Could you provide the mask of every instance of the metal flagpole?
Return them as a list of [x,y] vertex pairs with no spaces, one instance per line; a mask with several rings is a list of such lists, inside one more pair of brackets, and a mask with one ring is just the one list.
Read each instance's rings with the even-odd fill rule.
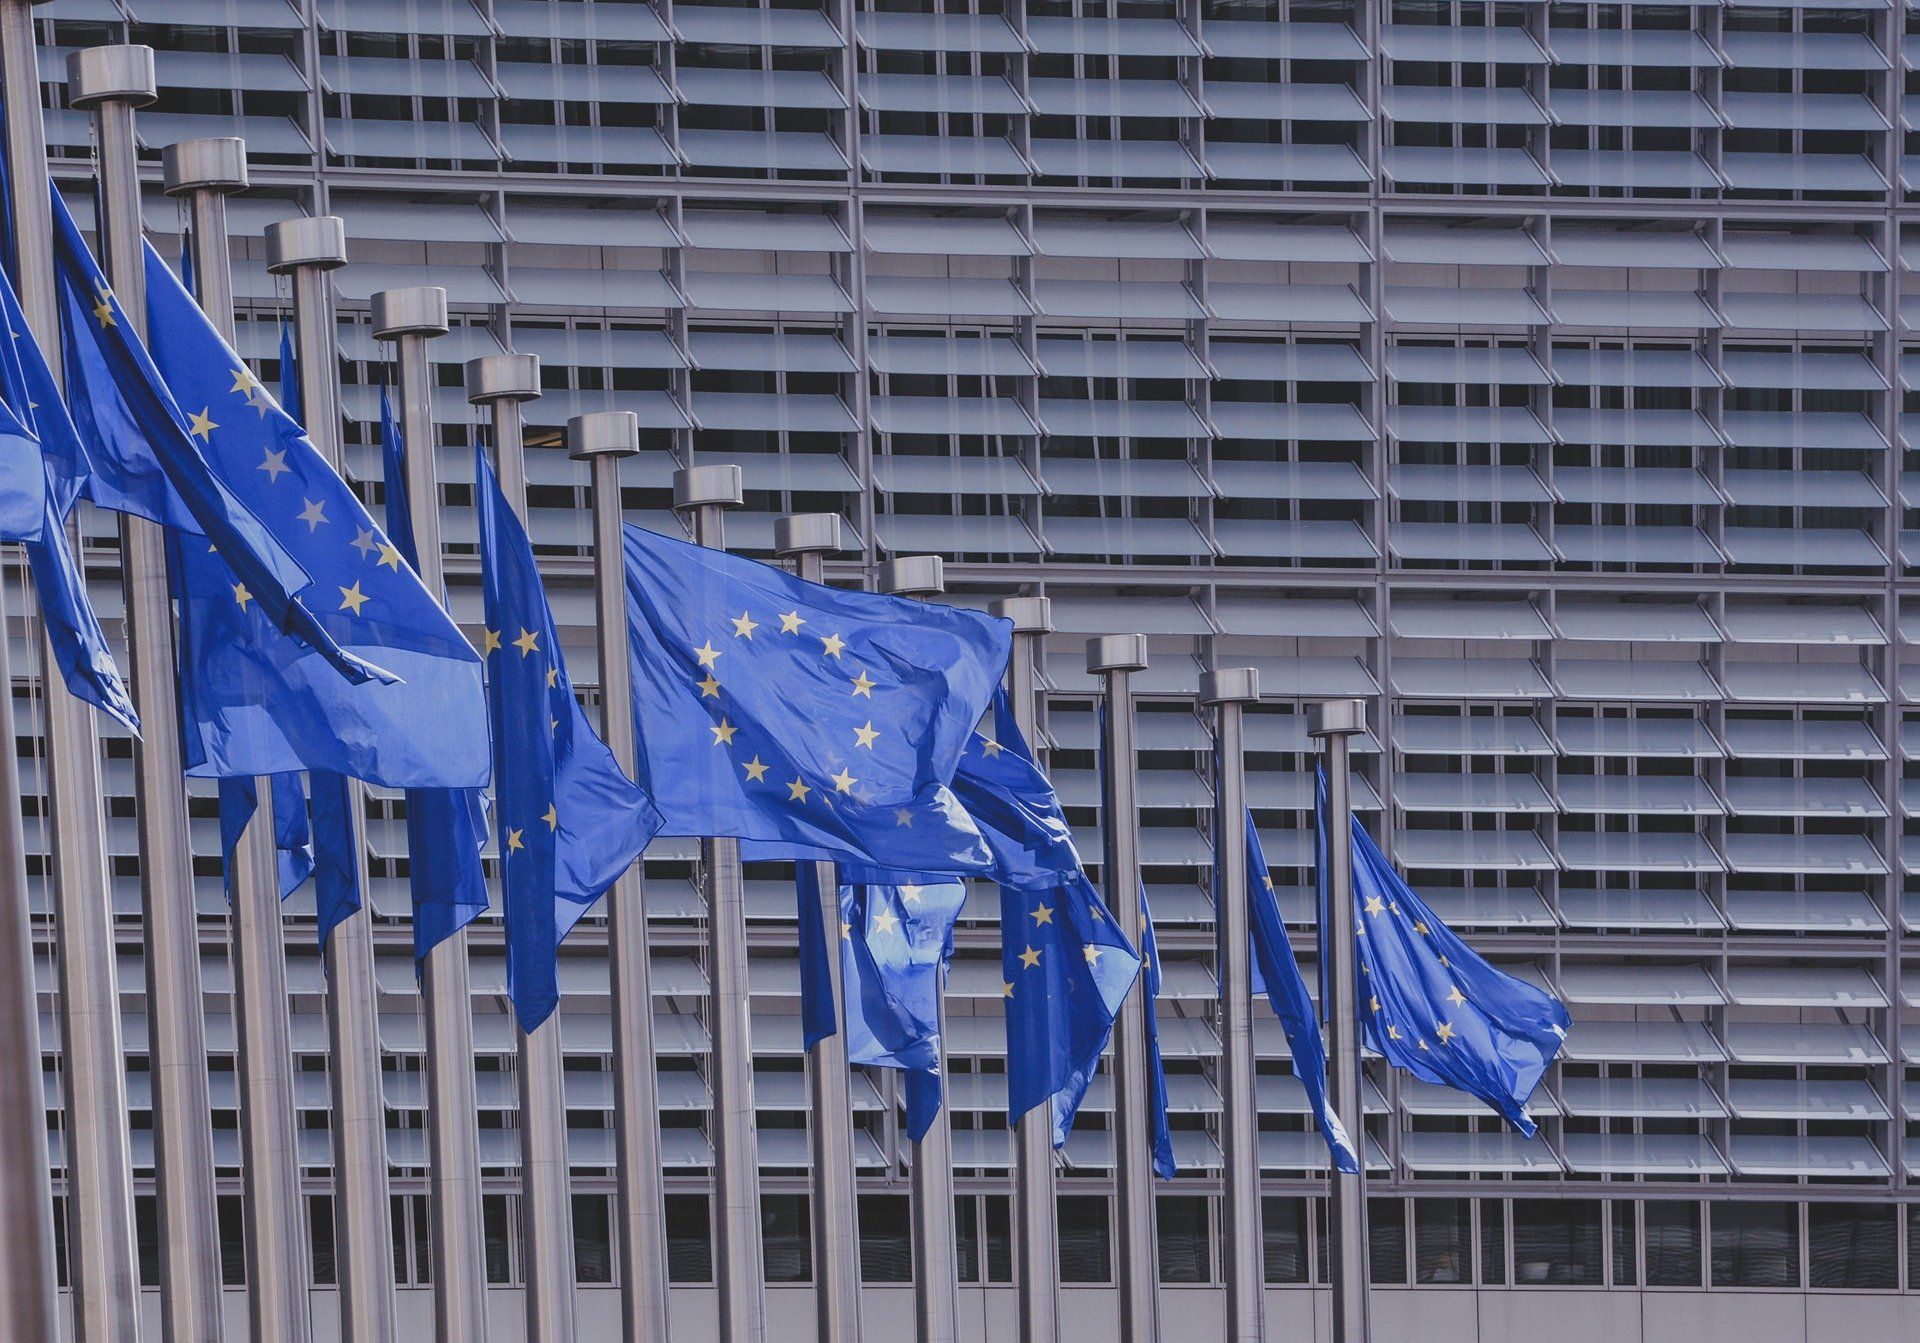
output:
[[[0,837],[0,1204],[8,1216],[8,1251],[0,1256],[0,1336],[25,1339],[54,1338],[64,1315],[57,1298],[52,1189],[29,894],[10,649],[8,639],[0,639]],[[4,87],[5,129],[15,250],[13,271],[28,325],[58,376],[61,355],[45,171],[46,158],[32,0],[0,0],[0,84]],[[50,684],[43,698],[47,720],[47,790],[52,812],[52,881],[60,931],[68,928],[70,912],[97,903],[104,922],[107,884],[97,746],[86,708]],[[68,1066],[65,1097],[71,1106],[79,1074]],[[5,585],[0,583],[0,628],[6,628]],[[81,749],[71,739],[77,723],[87,727]],[[65,1151],[70,1184],[74,1148]],[[62,847],[73,831],[75,848]]]
[[[1057,1221],[1051,1115],[1045,1105],[1031,1109],[1018,1121],[1016,1141],[1014,1210],[1019,1343],[1057,1343],[1059,1332]],[[1014,631],[1008,675],[1009,696],[1017,725],[1037,754],[1041,749],[1038,737],[1038,678],[1046,634],[1052,631],[1050,602],[1042,596],[998,600],[990,606],[991,613],[1012,620]]]
[[[304,1310],[306,1283],[287,1276],[306,1271],[296,1240],[305,1223],[301,1193],[284,958],[285,946],[270,780],[255,779],[256,808],[235,849],[232,879],[232,960],[243,1189],[249,1215],[242,1226],[249,1281],[276,1285],[248,1295],[255,1333],[280,1326],[277,1310],[294,1301]],[[247,189],[248,177],[244,142],[230,137],[187,141],[167,147],[163,155],[166,190],[191,202],[194,271],[199,305],[230,345],[236,343],[225,195]],[[168,1330],[171,1338],[220,1339],[220,1281],[211,1148],[207,1139],[204,1180],[196,1169],[173,1209],[162,1202],[163,1297],[183,1288],[199,1303],[199,1311]],[[182,1092],[202,1107],[208,1103],[201,1015],[196,1004],[189,1016],[192,1050]],[[154,954],[159,910],[148,907],[149,981],[161,980],[160,960]],[[192,922],[185,919],[176,959],[198,956]]]
[[[426,1014],[426,1059],[429,1129],[429,1210],[436,1339],[441,1343],[484,1343],[487,1329],[486,1280],[482,1238],[482,1192],[479,1166],[476,1083],[467,936],[464,929],[447,936],[427,954],[421,975]],[[423,399],[404,423],[411,449],[406,457],[410,510],[423,581],[436,596],[442,593],[436,446],[437,440],[424,390],[431,379],[422,348],[415,372]],[[416,326],[407,339],[425,340]],[[443,309],[436,317],[445,330]]]
[[[1160,1337],[1150,1102],[1148,1024],[1154,1008],[1143,978],[1122,1003],[1113,1038],[1114,1154],[1115,1163],[1121,1339],[1126,1343],[1154,1343]],[[1102,748],[1105,760],[1102,803],[1104,885],[1114,921],[1136,949],[1143,945],[1137,803],[1137,770],[1131,676],[1148,665],[1146,639],[1137,633],[1094,638],[1087,643],[1086,668],[1102,682],[1106,709]]]
[[1360,1168],[1355,1174],[1331,1171],[1330,1229],[1333,1241],[1332,1338],[1338,1343],[1368,1343],[1370,1338],[1365,1170],[1366,1141],[1361,1088],[1361,1045],[1355,963],[1356,918],[1352,890],[1353,872],[1351,832],[1350,738],[1366,730],[1366,701],[1341,697],[1308,705],[1308,733],[1322,743],[1326,761],[1328,896],[1322,953],[1331,971],[1321,1014],[1327,1055],[1329,1095],[1337,1116],[1354,1142]]
[[[392,1336],[392,1235],[371,914],[366,907],[331,930],[325,946],[336,1272],[341,1286],[342,1335],[358,1343],[383,1343]],[[305,430],[315,449],[338,471],[343,463],[333,300],[328,273],[346,263],[345,229],[337,216],[278,221],[266,230],[269,271],[292,276],[296,351]],[[359,839],[364,812],[359,785],[348,785],[350,837],[363,903],[371,899],[365,846]]]
[[[74,807],[57,819],[56,855],[71,826],[81,845],[60,881],[61,995],[69,1086],[68,1199],[76,1289],[76,1334],[82,1339],[132,1338],[138,1329],[131,1160],[118,1009],[110,888],[97,826]],[[135,748],[142,886],[146,914],[193,928],[195,916],[172,654],[171,615],[163,534],[154,523],[124,515],[119,519],[132,692],[145,734]],[[100,232],[108,282],[118,288],[126,318],[138,335],[145,333],[144,274],[133,109],[155,99],[152,50],[141,46],[114,46],[74,53],[67,62],[71,104],[93,110],[99,157]],[[97,740],[90,711],[65,695],[49,695],[49,758],[76,770],[77,806],[93,808],[100,798]],[[201,1014],[198,949],[189,930],[185,960],[166,968],[185,979],[154,982],[161,966],[147,966],[155,1049],[176,1053],[165,1066],[183,1071],[181,1013]],[[154,950],[168,958],[181,948],[178,933],[157,938]],[[39,164],[19,170],[38,179]]]
[[[632,1343],[669,1343],[667,1270],[651,981],[642,866],[638,861],[615,884],[607,899],[614,1060],[617,1253],[619,1259],[624,1338]],[[568,423],[569,455],[589,462],[592,475],[596,601],[604,740],[630,778],[637,772],[637,744],[632,705],[631,669],[625,596],[619,460],[639,451],[638,417],[631,411],[614,411],[575,416]],[[507,383],[486,366],[511,355],[472,361],[466,366],[470,400]]]
[[[912,1249],[915,1290],[916,1343],[953,1343],[958,1334],[957,1315],[958,1294],[950,1110],[943,1097],[942,1107],[911,1156]],[[904,596],[932,596],[945,592],[943,565],[939,556],[905,556],[880,566],[878,590]],[[938,1004],[939,1046],[937,1061],[943,1088],[946,1084],[946,1019],[943,971]]]
[[[743,887],[737,842],[729,837],[700,840],[702,890],[708,908],[707,946],[712,1107],[709,1120],[715,1187],[713,1216],[719,1337],[733,1343],[765,1343],[765,1308]],[[742,502],[741,472],[737,465],[682,468],[673,477],[675,510],[692,514],[694,541],[703,546],[724,550],[723,511]]]
[[[807,1059],[809,1111],[811,1231],[817,1343],[858,1343],[861,1334],[853,1122],[841,965],[837,938],[831,937],[826,961],[835,1011],[841,1015],[840,1031],[816,1042]],[[822,582],[825,556],[843,549],[838,514],[820,513],[782,517],[775,522],[775,553],[792,561],[795,574],[806,581]],[[814,865],[825,928],[837,930],[841,923],[836,865],[817,861]],[[915,1254],[921,1243],[916,1227]]]
[[1224,1276],[1227,1288],[1226,1339],[1231,1343],[1263,1343],[1264,1265],[1252,1009],[1250,922],[1246,888],[1248,860],[1245,837],[1244,705],[1258,701],[1258,672],[1247,667],[1208,671],[1201,679],[1199,701],[1214,708],[1218,790],[1215,800],[1216,970],[1219,978],[1221,1055],[1219,1086],[1222,1101],[1221,1144],[1224,1160],[1222,1231]]
[[[570,1343],[575,1336],[574,1253],[567,1145],[561,1022],[557,1014],[531,1035],[515,1026],[519,1079],[521,1171],[521,1230],[527,1338],[535,1343]],[[509,505],[524,524],[526,517],[526,485],[520,405],[528,396],[502,396],[492,399],[493,424],[510,426],[510,431],[492,435],[496,475]],[[529,354],[521,365],[530,373],[524,384],[539,395],[538,358]],[[402,383],[409,399],[415,394],[404,363],[407,347],[402,344]],[[416,479],[413,450],[408,453],[410,484]],[[426,377],[423,358],[418,376],[424,398]],[[444,291],[437,289],[441,314],[444,322]],[[415,442],[410,426],[406,432],[409,445]],[[412,497],[417,516],[420,505],[418,495]]]

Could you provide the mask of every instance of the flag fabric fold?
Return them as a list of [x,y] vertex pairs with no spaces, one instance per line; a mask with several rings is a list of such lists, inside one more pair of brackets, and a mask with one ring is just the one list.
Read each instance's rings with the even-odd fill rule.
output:
[[[829,943],[817,865],[803,860],[796,863],[795,884],[798,930],[801,1012],[804,1051],[810,1052],[818,1042],[837,1034],[839,1006],[833,997]],[[840,899],[836,881],[836,903]]]
[[[300,774],[290,773],[272,776],[269,787],[274,825],[278,892],[282,901],[294,893],[315,870],[315,857],[305,795]],[[234,896],[235,856],[240,839],[258,808],[257,784],[253,778],[231,778],[218,781],[219,812],[225,891],[230,904]]]
[[1172,1179],[1178,1173],[1170,1122],[1168,1089],[1154,1007],[1161,989],[1161,974],[1155,930],[1145,888],[1142,883],[1139,894],[1142,935],[1141,944],[1143,987],[1146,997],[1144,1017],[1146,1028],[1149,1074],[1148,1083],[1153,1142],[1153,1168],[1160,1179]]

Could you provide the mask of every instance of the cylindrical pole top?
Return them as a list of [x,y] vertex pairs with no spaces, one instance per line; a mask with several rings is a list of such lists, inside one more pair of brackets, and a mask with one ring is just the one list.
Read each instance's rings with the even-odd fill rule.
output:
[[245,141],[237,137],[210,137],[177,142],[162,149],[164,191],[169,195],[184,195],[200,190],[228,193],[243,191],[250,185]]
[[1044,597],[1017,597],[997,600],[990,604],[989,613],[1011,620],[1016,634],[1046,634],[1053,630],[1049,599]]
[[[508,352],[469,359],[464,366],[468,402],[476,405],[499,401],[522,401],[535,399],[542,395],[538,355]],[[631,412],[607,412],[607,414],[626,414],[637,421]],[[593,419],[598,417],[584,416],[576,419]]]
[[154,102],[157,96],[153,48],[143,45],[129,44],[84,48],[70,53],[67,64],[70,104],[77,108],[89,108],[108,102],[123,101],[137,108]]
[[1255,668],[1224,668],[1206,672],[1202,675],[1199,696],[1202,703],[1208,705],[1241,704],[1254,702],[1259,699],[1258,674]]
[[1319,738],[1359,734],[1366,731],[1366,702],[1358,698],[1337,698],[1310,703],[1307,707],[1309,736]]
[[878,577],[879,590],[883,593],[910,596],[936,595],[946,592],[942,557],[935,555],[897,557],[884,563],[880,569]]
[[372,296],[373,335],[382,340],[397,340],[408,333],[435,337],[449,331],[446,290],[439,286],[426,285],[379,291]]
[[741,468],[735,464],[717,464],[676,470],[673,479],[674,504],[675,510],[687,510],[709,505],[737,508],[743,501]]
[[265,231],[269,270],[275,274],[288,273],[305,265],[331,270],[346,264],[347,257],[344,221],[336,216],[292,218],[270,224]]
[[[600,456],[624,457],[635,455],[639,452],[639,429],[637,413],[629,411],[603,411],[573,416],[567,423],[567,440],[570,456],[577,459],[587,459]],[[474,363],[482,361],[471,361],[468,366],[470,374]]]
[[810,513],[785,516],[775,520],[774,547],[775,554],[783,558],[813,553],[827,554],[842,551],[841,518],[835,513]]
[[1086,646],[1086,665],[1089,673],[1102,674],[1113,671],[1139,671],[1149,666],[1145,636],[1138,634],[1120,634],[1099,637],[1089,640]]

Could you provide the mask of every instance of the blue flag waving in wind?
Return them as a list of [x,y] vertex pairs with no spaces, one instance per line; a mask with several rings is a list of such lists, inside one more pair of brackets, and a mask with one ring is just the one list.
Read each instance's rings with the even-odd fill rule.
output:
[[837,857],[888,869],[961,873],[987,868],[986,848],[947,787],[970,729],[983,711],[1010,652],[1009,624],[974,612],[807,582],[763,564],[627,526],[624,533],[640,786],[661,810],[665,834],[732,837],[769,844],[781,856]]
[[1163,1179],[1173,1179],[1177,1172],[1169,1114],[1169,1097],[1154,1005],[1161,991],[1161,972],[1156,937],[1144,883],[1139,892],[1142,934],[1143,986],[1146,996],[1145,1019],[1149,1059],[1149,1100],[1153,1134],[1153,1164],[1156,1174]]
[[505,890],[509,990],[521,1028],[531,1033],[557,1006],[557,947],[587,907],[629,867],[659,828],[658,815],[592,731],[573,693],[531,544],[497,484],[483,450],[476,450],[476,478],[488,637],[489,685],[496,759],[495,786]]
[[[1478,1096],[1526,1137],[1537,1131],[1525,1104],[1565,1040],[1570,1018],[1563,1003],[1544,991],[1492,967],[1448,929],[1391,867],[1356,817],[1351,827],[1359,961],[1363,973],[1361,1014],[1368,1042],[1391,1062],[1422,1079]],[[1318,778],[1317,810],[1325,827],[1325,778]]]

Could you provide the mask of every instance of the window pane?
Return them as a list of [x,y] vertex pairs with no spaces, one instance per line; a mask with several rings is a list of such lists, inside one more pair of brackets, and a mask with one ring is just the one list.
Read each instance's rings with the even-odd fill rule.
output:
[[1305,1284],[1308,1280],[1307,1199],[1294,1197],[1267,1197],[1262,1200],[1263,1224],[1264,1274],[1267,1284]]
[[858,1197],[858,1223],[862,1279],[867,1282],[911,1283],[911,1247],[908,1198],[903,1195],[863,1195]]
[[581,1283],[604,1284],[613,1282],[611,1232],[611,1200],[607,1195],[588,1194],[572,1196],[576,1280]]
[[709,1199],[705,1194],[670,1194],[665,1196],[665,1223],[667,1239],[669,1281],[673,1283],[707,1283],[712,1281]]
[[1406,1233],[1404,1200],[1393,1198],[1368,1199],[1368,1225],[1370,1244],[1370,1280],[1377,1284],[1404,1284],[1406,1280]]
[[989,1283],[1012,1283],[1013,1275],[1010,1221],[1010,1198],[1003,1195],[987,1195],[983,1200],[986,1224],[987,1275]]
[[1156,1199],[1156,1209],[1159,1277],[1162,1283],[1200,1284],[1210,1281],[1210,1241],[1207,1199],[1195,1196],[1162,1196]]
[[431,1224],[427,1194],[409,1195],[411,1203],[414,1268],[414,1281],[419,1284],[430,1284],[432,1280],[432,1253]]
[[[490,1284],[506,1284],[513,1281],[513,1229],[508,1197],[503,1194],[483,1195],[483,1234],[487,1279]],[[406,1242],[404,1224],[396,1214],[395,1225],[396,1261],[402,1256]]]
[[228,1286],[246,1286],[246,1270],[243,1237],[245,1214],[243,1199],[237,1195],[221,1195],[216,1198],[222,1269],[222,1284]]
[[1790,1204],[1719,1202],[1712,1207],[1712,1282],[1714,1286],[1762,1286],[1787,1287],[1799,1286],[1798,1206]]
[[1646,1281],[1648,1286],[1698,1287],[1701,1281],[1702,1259],[1699,1205],[1690,1202],[1650,1201],[1643,1206]]
[[1909,1205],[1907,1210],[1908,1260],[1907,1286],[1909,1291],[1920,1291],[1920,1203]]
[[1897,1288],[1897,1208],[1891,1205],[1844,1204],[1809,1204],[1808,1225],[1811,1286],[1820,1287],[1865,1288],[1891,1290]]
[[971,1195],[960,1195],[955,1197],[955,1245],[958,1282],[979,1284],[981,1267],[979,1240],[979,1199]]
[[55,1195],[52,1199],[52,1208],[57,1287],[64,1289],[70,1288],[70,1284],[66,1229],[66,1201],[64,1195]]
[[763,1236],[763,1259],[766,1281],[770,1283],[804,1283],[811,1280],[811,1253],[807,1195],[796,1194],[763,1194],[761,1198],[761,1216]]
[[312,1253],[313,1279],[316,1286],[336,1285],[333,1203],[332,1195],[315,1195],[307,1200],[310,1242]]
[[1512,1203],[1515,1284],[1601,1284],[1600,1203],[1589,1200],[1515,1199]]
[[1622,1200],[1611,1205],[1612,1231],[1612,1283],[1616,1286],[1632,1286],[1636,1284],[1637,1274],[1635,1247],[1634,1203]]
[[136,1195],[134,1201],[138,1279],[141,1287],[158,1287],[160,1278],[158,1216],[157,1198],[152,1195]]
[[1507,1260],[1504,1232],[1504,1204],[1496,1200],[1484,1200],[1479,1205],[1481,1233],[1480,1282],[1486,1285],[1504,1285],[1507,1281]]
[[1061,1279],[1062,1283],[1105,1283],[1111,1280],[1111,1237],[1107,1198],[1103,1196],[1069,1195],[1059,1197],[1056,1201]]
[[1415,1229],[1415,1282],[1420,1283],[1465,1283],[1471,1281],[1470,1256],[1470,1205],[1465,1199],[1418,1199],[1414,1205]]

